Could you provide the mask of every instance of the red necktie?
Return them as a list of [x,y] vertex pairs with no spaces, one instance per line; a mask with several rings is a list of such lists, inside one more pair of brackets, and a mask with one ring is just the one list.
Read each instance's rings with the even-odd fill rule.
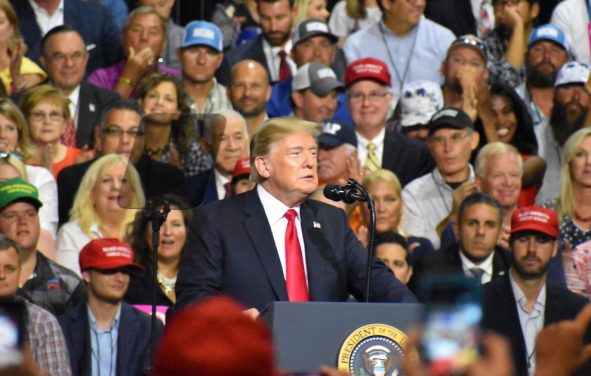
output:
[[304,268],[301,248],[299,243],[295,221],[297,214],[294,209],[289,209],[284,216],[288,221],[285,238],[286,266],[286,284],[288,296],[290,302],[309,301],[309,297]]
[[224,198],[227,198],[231,196],[232,195],[231,186],[231,182],[228,182],[224,184],[225,194]]
[[280,58],[279,75],[279,81],[283,81],[291,78],[292,77],[291,70],[288,63],[287,59],[287,55],[285,51],[281,49],[278,53],[278,54]]
[[61,136],[61,141],[63,145],[70,147],[76,147],[76,130],[74,126],[74,122],[71,118],[67,123],[66,127],[64,131]]

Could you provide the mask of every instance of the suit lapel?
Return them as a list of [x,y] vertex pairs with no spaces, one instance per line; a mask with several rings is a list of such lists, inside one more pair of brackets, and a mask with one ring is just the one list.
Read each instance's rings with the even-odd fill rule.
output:
[[77,135],[77,140],[88,140],[91,138],[92,128],[91,120],[93,117],[90,113],[95,113],[98,108],[93,94],[90,89],[89,84],[82,82],[80,88],[78,102]]
[[134,312],[132,307],[123,302],[122,302],[117,343],[117,375],[123,376],[135,371],[126,368],[127,365],[133,364],[132,359],[133,352],[137,350],[135,345],[140,333],[139,332],[140,327],[139,322],[135,319],[136,313]]
[[70,319],[70,327],[65,334],[69,335],[72,346],[70,355],[74,364],[77,365],[77,369],[73,369],[73,374],[79,373],[83,376],[91,376],[91,346],[89,333],[90,329],[86,303],[75,308]]
[[278,300],[288,300],[285,280],[272,233],[265,213],[261,202],[255,188],[245,195],[243,210],[247,215],[243,222],[246,230],[249,236],[257,254],[262,264],[270,284]]

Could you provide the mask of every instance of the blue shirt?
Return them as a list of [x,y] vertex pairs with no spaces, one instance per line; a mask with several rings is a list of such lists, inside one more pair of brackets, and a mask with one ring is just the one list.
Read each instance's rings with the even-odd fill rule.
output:
[[381,21],[367,29],[360,30],[348,37],[343,48],[348,64],[362,58],[372,57],[383,61],[388,67],[391,77],[392,88],[394,95],[394,101],[398,100],[403,85],[410,82],[421,79],[433,81],[442,84],[443,80],[440,71],[441,66],[447,54],[447,49],[455,39],[454,34],[448,29],[422,16],[419,25],[402,37],[395,34]]
[[96,319],[88,306],[87,308],[90,327],[91,351],[91,364],[92,376],[116,376],[117,354],[117,346],[118,334],[121,311],[121,305],[120,303],[117,312],[109,329],[103,330],[97,327]]

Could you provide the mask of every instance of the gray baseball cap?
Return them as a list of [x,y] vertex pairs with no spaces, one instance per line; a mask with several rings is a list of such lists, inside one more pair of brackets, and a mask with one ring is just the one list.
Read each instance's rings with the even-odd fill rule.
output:
[[330,32],[329,28],[326,22],[319,19],[308,19],[301,22],[293,29],[292,36],[292,42],[293,46],[311,37],[319,35],[325,36],[334,44],[338,41],[338,37],[334,34]]
[[298,91],[308,89],[312,90],[313,93],[320,96],[324,96],[334,90],[340,91],[344,88],[344,84],[338,80],[334,71],[328,66],[318,63],[309,63],[299,67],[292,81],[292,91]]

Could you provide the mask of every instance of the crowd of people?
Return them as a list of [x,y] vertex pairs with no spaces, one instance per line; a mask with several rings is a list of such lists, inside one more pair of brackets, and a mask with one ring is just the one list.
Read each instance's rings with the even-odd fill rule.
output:
[[[209,20],[193,20],[182,26],[174,16],[175,0],[0,0],[0,299],[25,305],[26,313],[26,373],[56,375],[105,375],[178,374],[183,367],[223,375],[193,346],[207,346],[208,335],[194,343],[191,331],[213,331],[223,319],[232,320],[227,332],[245,330],[260,339],[260,348],[244,347],[257,361],[252,374],[275,373],[269,334],[255,323],[273,301],[357,301],[411,303],[422,301],[422,284],[433,275],[457,273],[483,284],[483,327],[501,336],[486,340],[484,345],[510,349],[498,374],[535,375],[556,367],[544,330],[576,329],[582,344],[591,341],[586,304],[591,295],[591,36],[587,33],[591,10],[587,0],[212,0]],[[351,178],[362,183],[375,201],[375,240],[370,212],[364,203],[333,202],[322,195],[325,185],[345,186]],[[590,374],[589,354],[579,348],[581,357],[569,359],[568,374]],[[366,291],[367,247],[375,244],[371,285]],[[165,216],[157,237],[147,206]],[[154,303],[163,320],[153,329],[148,317]],[[152,355],[150,335],[162,340],[163,351]],[[222,293],[235,301],[223,300],[192,306]],[[406,364],[408,374],[425,374],[417,364]],[[219,306],[229,317],[207,314]],[[175,354],[180,342],[194,348]],[[220,361],[239,364],[242,360],[220,357]],[[176,320],[192,323],[187,331]],[[324,369],[326,375],[338,375],[338,370]],[[237,333],[235,347],[244,337]]]

